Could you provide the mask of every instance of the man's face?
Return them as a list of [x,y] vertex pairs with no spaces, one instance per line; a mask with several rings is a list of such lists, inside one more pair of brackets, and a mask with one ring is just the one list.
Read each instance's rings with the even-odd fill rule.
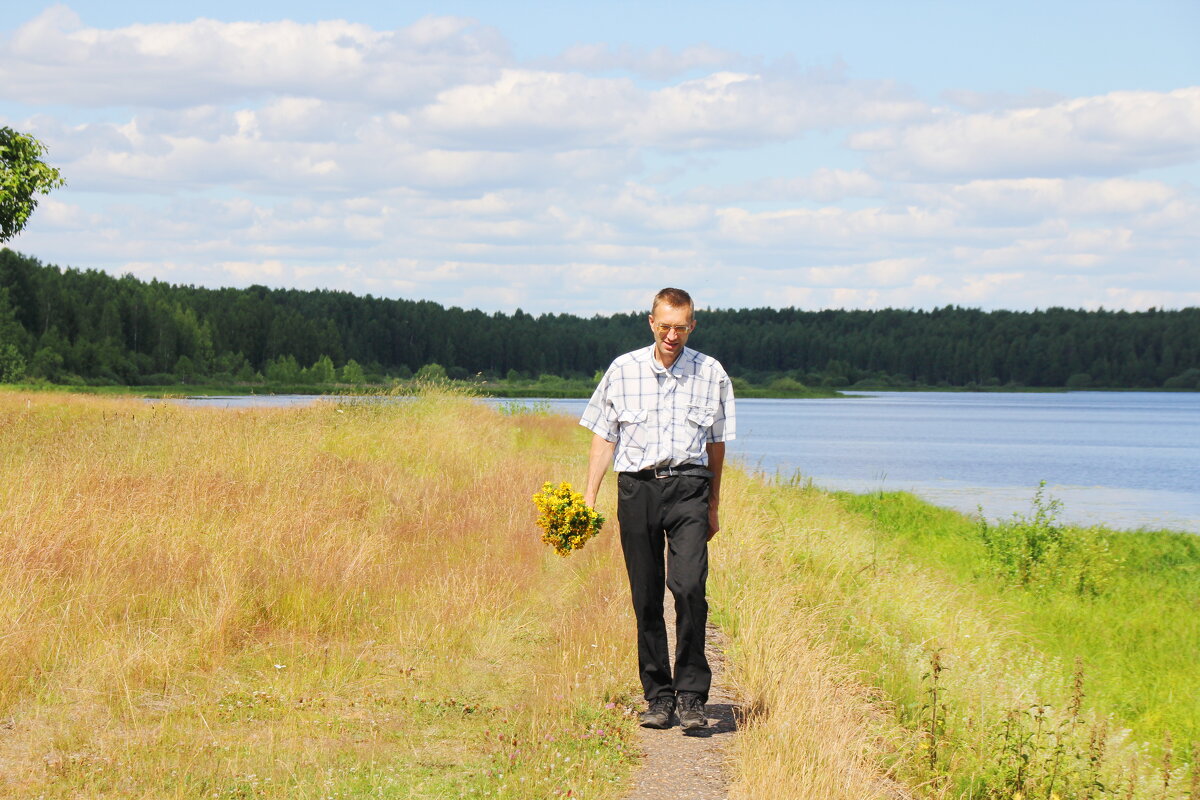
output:
[[655,354],[660,363],[668,367],[672,365],[685,345],[689,335],[695,327],[690,307],[674,307],[665,303],[658,303],[649,317],[649,323],[655,339]]

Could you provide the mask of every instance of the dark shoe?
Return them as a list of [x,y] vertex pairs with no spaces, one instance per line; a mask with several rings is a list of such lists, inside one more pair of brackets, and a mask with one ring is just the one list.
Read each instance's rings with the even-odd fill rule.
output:
[[691,692],[679,692],[679,715],[681,727],[684,731],[700,730],[708,727],[708,721],[705,715],[705,707],[698,694]]
[[639,715],[639,722],[643,728],[666,729],[672,725],[672,715],[675,709],[675,698],[670,695],[664,695],[649,701],[648,709]]

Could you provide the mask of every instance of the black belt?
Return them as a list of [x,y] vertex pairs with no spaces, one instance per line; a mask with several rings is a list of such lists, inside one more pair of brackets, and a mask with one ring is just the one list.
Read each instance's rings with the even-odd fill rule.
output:
[[682,475],[690,475],[694,477],[713,477],[713,473],[703,465],[695,464],[684,464],[676,466],[663,466],[647,468],[639,471],[633,471],[621,473],[639,479],[660,479]]

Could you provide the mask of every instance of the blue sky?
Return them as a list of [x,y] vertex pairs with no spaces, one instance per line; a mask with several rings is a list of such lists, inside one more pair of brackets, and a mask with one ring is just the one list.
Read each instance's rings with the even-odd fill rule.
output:
[[29,229],[9,245],[47,262],[194,284],[322,287],[506,311],[601,313],[637,308],[662,284],[682,285],[711,306],[1036,308],[1049,306],[1131,308],[1200,306],[1200,3],[812,3],[391,3],[87,2],[0,8],[0,120],[43,139],[70,186],[44,200]]

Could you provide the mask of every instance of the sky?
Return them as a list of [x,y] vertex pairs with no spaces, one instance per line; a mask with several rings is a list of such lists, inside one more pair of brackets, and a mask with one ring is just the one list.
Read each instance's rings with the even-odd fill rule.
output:
[[507,312],[602,314],[640,310],[663,285],[689,289],[700,307],[893,308],[1177,308],[1200,305],[1200,6],[1193,0],[1129,2],[776,2],[600,3],[464,2],[231,2],[76,0],[67,4],[9,3],[0,8],[0,123],[37,136],[69,185],[43,198],[29,226],[7,246],[47,263],[194,285],[322,288]]

